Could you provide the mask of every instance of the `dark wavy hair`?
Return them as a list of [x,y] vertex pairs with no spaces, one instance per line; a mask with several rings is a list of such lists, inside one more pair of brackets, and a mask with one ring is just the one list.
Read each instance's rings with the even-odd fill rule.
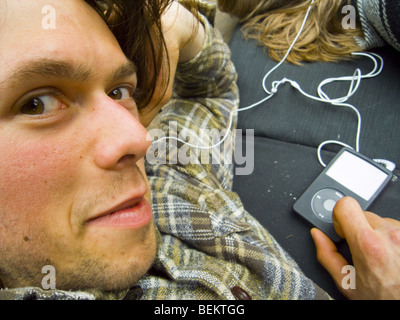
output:
[[[137,98],[138,108],[142,109],[148,104],[152,97],[156,87],[157,80],[160,75],[165,47],[164,39],[161,30],[161,14],[172,0],[85,0],[88,4],[94,8],[107,24],[119,43],[125,55],[137,65],[138,87],[139,96]],[[166,80],[169,81],[169,75]]]
[[139,96],[136,97],[139,110],[143,111],[152,98],[156,88],[158,79],[161,78],[165,87],[170,80],[168,64],[167,69],[162,68],[166,57],[168,61],[165,42],[162,32],[161,17],[163,12],[173,0],[85,0],[90,6],[94,8],[107,24],[119,43],[127,58],[133,61],[137,65],[138,88]]

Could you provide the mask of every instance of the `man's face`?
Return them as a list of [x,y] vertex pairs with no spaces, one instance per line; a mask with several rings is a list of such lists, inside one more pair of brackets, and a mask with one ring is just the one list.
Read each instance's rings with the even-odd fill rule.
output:
[[[146,131],[139,121],[135,101],[131,98],[136,86],[135,67],[127,60],[114,37],[96,12],[82,0],[59,1],[55,0],[2,0],[0,4],[0,261],[0,278],[6,287],[40,286],[43,277],[42,268],[46,265],[54,265],[56,272],[56,288],[61,289],[100,288],[108,290],[122,288],[133,284],[147,271],[155,256],[156,244],[148,183],[144,169],[144,155],[150,144],[146,139]],[[41,11],[50,4],[56,12],[55,29],[44,28],[47,11]]]

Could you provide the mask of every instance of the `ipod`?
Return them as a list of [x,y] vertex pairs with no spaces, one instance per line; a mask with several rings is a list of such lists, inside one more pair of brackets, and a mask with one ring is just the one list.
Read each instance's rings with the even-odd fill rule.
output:
[[385,167],[379,164],[359,153],[346,147],[341,150],[309,187],[299,198],[293,206],[293,210],[327,235],[335,242],[340,241],[340,237],[335,232],[332,220],[332,215],[333,209],[337,201],[346,196],[352,197],[359,202],[362,209],[366,210],[381,192],[392,178],[392,172]]

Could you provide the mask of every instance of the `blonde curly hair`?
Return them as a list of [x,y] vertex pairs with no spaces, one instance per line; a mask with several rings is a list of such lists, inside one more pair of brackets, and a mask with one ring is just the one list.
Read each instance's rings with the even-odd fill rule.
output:
[[[275,60],[280,61],[298,33],[312,0],[218,0],[219,9],[239,18],[243,26],[243,32],[246,38],[255,40],[268,49],[270,57]],[[363,35],[359,25],[354,29],[344,29],[341,24],[344,16],[341,12],[344,5],[351,3],[347,0],[316,0],[313,5],[303,31],[292,51],[286,60],[296,64],[309,61],[336,61],[349,58],[351,53],[361,50],[354,39]]]

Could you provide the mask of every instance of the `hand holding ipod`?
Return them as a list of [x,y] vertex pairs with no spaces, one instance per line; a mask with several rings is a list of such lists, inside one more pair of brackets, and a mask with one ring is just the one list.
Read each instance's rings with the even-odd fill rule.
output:
[[332,212],[337,201],[344,197],[349,196],[355,199],[360,204],[362,209],[366,210],[375,199],[383,190],[392,177],[392,172],[381,165],[351,149],[344,147],[325,169],[295,203],[293,207],[294,211],[321,230],[335,242],[339,241],[340,238],[335,231],[332,220]]
[[311,232],[317,251],[317,258],[322,265],[331,275],[340,291],[347,297],[351,299],[400,299],[400,222],[393,219],[382,218],[370,212],[363,212],[360,206],[354,199],[347,197],[340,200],[335,207],[333,217],[338,234],[345,238],[350,248],[355,269],[355,289],[346,289],[342,284],[343,277],[347,275],[342,273],[343,267],[349,264],[337,250],[335,244],[322,232],[314,228]]

